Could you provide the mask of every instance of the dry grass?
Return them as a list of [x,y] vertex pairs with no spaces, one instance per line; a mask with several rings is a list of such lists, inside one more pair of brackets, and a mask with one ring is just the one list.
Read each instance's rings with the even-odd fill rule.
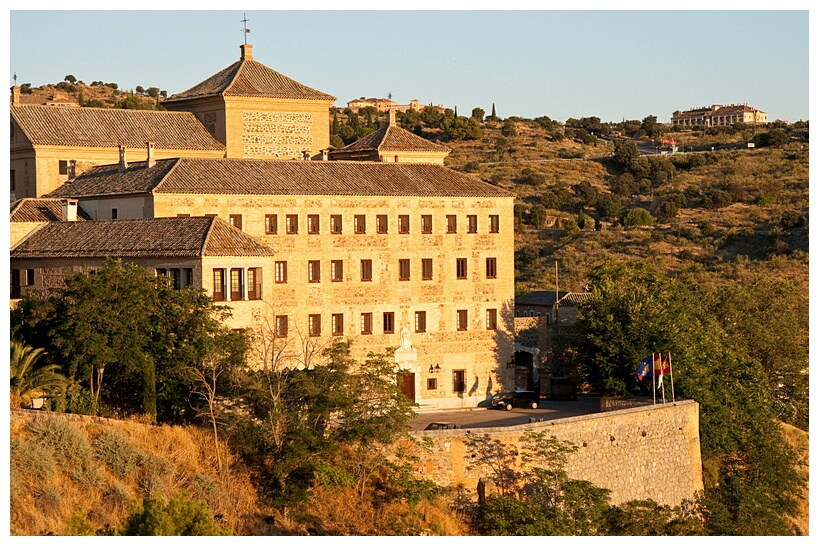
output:
[[[809,476],[809,433],[789,425],[782,423],[783,433],[786,440],[789,444],[797,453],[797,471],[807,480]],[[809,536],[809,489],[806,485],[805,489],[802,493],[804,498],[799,503],[801,515],[797,518],[791,521],[795,533],[800,536]]]
[[[165,426],[154,427],[131,421],[113,422],[109,424],[60,421],[78,435],[89,446],[100,445],[100,439],[116,434],[122,444],[131,445],[138,469],[132,472],[127,465],[114,472],[97,460],[73,461],[55,453],[54,445],[38,441],[38,436],[32,431],[42,427],[43,418],[30,419],[12,414],[11,419],[11,505],[10,529],[12,535],[64,534],[71,529],[83,528],[89,533],[109,527],[115,530],[129,512],[132,503],[149,491],[167,497],[180,488],[189,493],[193,499],[206,501],[222,525],[229,527],[237,536],[265,532],[264,518],[273,514],[258,501],[249,473],[222,444],[221,448],[226,469],[220,473],[216,467],[213,439],[208,432],[192,427]],[[69,525],[73,515],[76,521],[78,513],[87,519],[86,526]]]

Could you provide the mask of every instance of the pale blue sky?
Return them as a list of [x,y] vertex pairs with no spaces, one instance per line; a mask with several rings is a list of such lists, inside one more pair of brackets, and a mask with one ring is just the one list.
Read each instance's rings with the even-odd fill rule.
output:
[[9,87],[15,72],[19,83],[57,83],[68,73],[87,83],[96,80],[119,83],[120,89],[155,86],[174,94],[188,88],[239,59],[243,10],[247,14],[254,59],[304,84],[338,97],[337,106],[360,96],[385,97],[389,91],[400,104],[412,99],[455,107],[462,116],[478,106],[489,112],[494,101],[499,116],[548,116],[564,122],[567,117],[599,116],[604,121],[641,118],[653,114],[666,123],[674,110],[714,104],[747,103],[769,113],[769,119],[809,119],[809,11],[265,11],[242,8],[225,11],[10,11]]

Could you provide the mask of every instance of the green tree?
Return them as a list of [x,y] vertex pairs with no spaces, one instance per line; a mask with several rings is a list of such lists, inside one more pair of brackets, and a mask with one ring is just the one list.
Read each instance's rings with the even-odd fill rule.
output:
[[424,123],[428,127],[437,128],[444,119],[444,115],[432,106],[427,106],[421,111],[420,116],[420,121]]
[[[409,419],[413,414],[411,401],[399,391],[396,364],[385,354],[372,354],[361,363],[350,357],[350,342],[337,342],[323,351],[322,356],[303,369],[293,369],[288,366],[269,366],[242,374],[236,386],[248,412],[244,415],[234,415],[230,428],[234,437],[243,438],[244,455],[264,469],[261,486],[278,503],[287,503],[304,497],[322,465],[339,467],[356,482],[360,491],[366,487],[376,467],[385,464],[388,446],[408,431]],[[342,451],[346,456],[340,460],[338,456]]]
[[497,115],[496,114],[495,105],[493,102],[492,106],[491,115],[490,117],[491,121],[497,121],[498,119]]
[[189,400],[190,384],[186,377],[185,368],[203,359],[212,338],[225,330],[221,323],[227,315],[227,309],[215,305],[208,295],[191,287],[176,291],[167,279],[160,278],[133,264],[123,265],[119,260],[109,260],[96,274],[80,273],[66,279],[64,287],[45,295],[29,292],[12,313],[12,327],[27,344],[45,349],[53,364],[59,364],[69,379],[85,385],[92,398],[110,410],[127,414],[156,412],[159,421],[183,420],[191,409]]
[[120,534],[128,536],[225,536],[231,534],[229,529],[221,527],[214,521],[209,508],[203,501],[193,502],[182,492],[177,492],[166,504],[161,498],[151,497],[145,497],[140,504],[136,505],[129,516],[125,520]]
[[626,227],[651,226],[653,223],[653,219],[650,213],[645,209],[637,207],[627,211],[623,216],[621,222]]
[[715,311],[721,300],[703,286],[670,279],[644,263],[604,265],[590,275],[594,298],[582,305],[578,320],[577,357],[582,377],[602,393],[619,394],[640,392],[642,384],[634,378],[637,362],[653,352],[671,353],[676,397],[696,400],[700,406],[700,432],[705,480],[705,491],[700,502],[707,533],[723,535],[790,534],[787,518],[797,515],[798,492],[803,482],[794,470],[795,456],[783,439],[781,429],[774,417],[769,381],[760,362],[727,332]]
[[633,141],[623,140],[614,140],[614,155],[613,157],[616,167],[622,171],[625,171],[629,169],[633,161],[639,157],[639,152],[636,145]]
[[72,84],[74,84],[78,81],[77,80],[73,75],[69,74],[64,77],[64,81],[66,81]]
[[338,134],[339,126],[338,118],[336,112],[334,112],[333,115],[333,119],[331,127],[331,134]]
[[59,366],[55,364],[50,364],[38,367],[37,362],[43,353],[42,349],[31,347],[13,339],[10,343],[10,399],[12,408],[17,408],[23,405],[29,405],[33,398],[41,396],[49,397],[58,396],[66,390],[67,380],[59,371]]
[[485,111],[482,109],[478,107],[474,108],[471,113],[471,117],[475,119],[479,122],[483,122],[484,120],[485,115]]
[[647,136],[653,139],[658,137],[662,135],[665,127],[661,124],[657,123],[657,116],[651,115],[646,117],[642,120],[641,127]]
[[135,92],[139,94],[143,94],[145,91],[144,87],[140,85],[139,85],[135,87]]
[[541,229],[545,223],[547,215],[546,208],[541,205],[537,204],[532,206],[531,211],[532,226],[538,229]]

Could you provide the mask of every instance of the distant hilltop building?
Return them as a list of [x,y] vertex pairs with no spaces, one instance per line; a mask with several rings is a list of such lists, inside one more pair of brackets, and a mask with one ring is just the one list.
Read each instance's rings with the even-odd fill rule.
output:
[[[404,112],[410,109],[420,111],[424,109],[427,105],[421,103],[416,99],[412,100],[407,104],[401,105],[387,98],[368,98],[363,97],[347,102],[348,109],[356,110],[367,107],[374,107],[380,112],[385,112],[391,109],[395,111]],[[430,106],[443,113],[445,109],[442,105],[433,106],[431,103]]]
[[703,107],[682,111],[674,111],[671,121],[672,126],[701,127],[709,127],[742,123],[753,125],[767,123],[767,113],[749,106],[745,104],[733,104],[725,106],[719,105],[713,105],[709,107]]

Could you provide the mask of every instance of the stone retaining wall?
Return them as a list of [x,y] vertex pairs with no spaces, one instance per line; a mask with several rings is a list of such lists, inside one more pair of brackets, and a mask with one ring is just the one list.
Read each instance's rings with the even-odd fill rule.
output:
[[572,478],[587,480],[611,491],[611,503],[618,504],[631,500],[651,498],[661,504],[676,506],[686,499],[693,499],[696,492],[703,488],[698,419],[699,405],[693,401],[679,401],[662,405],[624,409],[589,415],[508,427],[465,430],[421,431],[412,434],[419,439],[428,438],[432,443],[432,450],[421,454],[421,473],[443,486],[461,485],[477,497],[476,488],[479,479],[488,477],[488,472],[469,468],[471,457],[466,448],[466,441],[470,435],[484,434],[519,447],[520,436],[528,430],[546,431],[560,439],[573,442],[580,449],[569,456],[567,471]]

